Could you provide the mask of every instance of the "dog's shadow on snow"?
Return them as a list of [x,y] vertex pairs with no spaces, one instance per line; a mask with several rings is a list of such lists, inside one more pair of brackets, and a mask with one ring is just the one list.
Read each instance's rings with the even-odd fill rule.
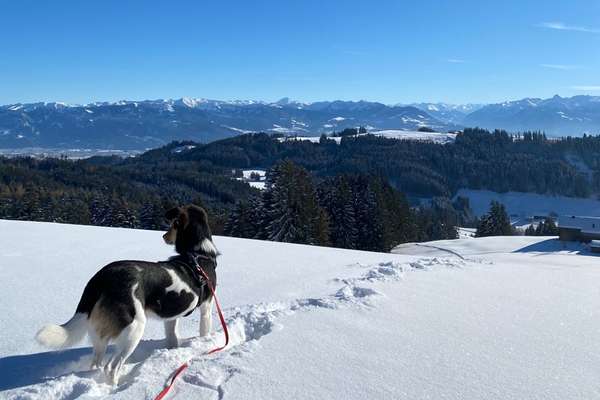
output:
[[[57,378],[62,375],[73,373],[82,378],[91,378],[98,377],[103,380],[104,376],[101,370],[90,370],[93,351],[92,347],[87,347],[64,350],[4,357],[0,358],[0,391],[7,390],[40,383]],[[162,349],[166,347],[165,339],[159,340],[142,340],[132,355],[128,358],[127,363],[138,363],[148,358],[156,349]],[[104,362],[110,357],[113,348],[109,348]]]

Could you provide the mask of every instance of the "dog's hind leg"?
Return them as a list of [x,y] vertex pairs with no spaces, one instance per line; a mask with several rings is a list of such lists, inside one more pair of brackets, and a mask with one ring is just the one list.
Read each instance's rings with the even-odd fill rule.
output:
[[101,338],[97,333],[93,327],[89,327],[89,335],[91,339],[93,346],[94,352],[93,359],[91,365],[91,369],[100,368],[102,362],[105,355],[109,339],[107,338]]
[[174,319],[172,320],[165,320],[164,323],[165,333],[167,345],[168,348],[175,348],[179,346],[177,330],[178,323],[178,319]]
[[211,296],[209,299],[208,299],[200,305],[200,311],[201,315],[200,322],[200,337],[204,337],[209,335],[212,328],[212,306],[213,300]]
[[112,357],[105,367],[105,372],[110,383],[114,385],[118,384],[121,367],[127,359],[133,352],[141,340],[145,328],[146,320],[146,316],[142,304],[135,294],[138,284],[135,284],[132,289],[131,298],[135,312],[132,322],[123,329],[118,335],[114,341],[115,347],[115,351]]
[[117,385],[119,380],[120,370],[122,366],[127,359],[133,352],[141,340],[145,327],[146,319],[144,314],[136,314],[134,319],[118,336],[114,341],[115,347],[115,351],[109,362],[105,365],[105,371],[109,381],[112,385]]

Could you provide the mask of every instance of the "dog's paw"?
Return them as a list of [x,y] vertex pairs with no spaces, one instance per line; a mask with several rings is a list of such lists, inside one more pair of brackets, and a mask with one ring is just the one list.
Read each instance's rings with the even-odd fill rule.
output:
[[168,349],[172,349],[180,347],[179,346],[179,340],[176,338],[167,338],[166,342],[166,346]]
[[106,364],[103,369],[106,379],[106,380],[109,385],[116,386],[118,385],[119,375],[117,368],[114,368],[112,364],[113,364],[113,359],[111,358]]

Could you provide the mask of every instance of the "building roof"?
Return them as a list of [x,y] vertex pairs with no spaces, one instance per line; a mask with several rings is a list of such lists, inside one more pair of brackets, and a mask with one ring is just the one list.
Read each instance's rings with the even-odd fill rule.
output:
[[558,220],[558,224],[559,228],[565,228],[576,229],[580,230],[585,233],[600,233],[600,217],[586,216],[561,215]]

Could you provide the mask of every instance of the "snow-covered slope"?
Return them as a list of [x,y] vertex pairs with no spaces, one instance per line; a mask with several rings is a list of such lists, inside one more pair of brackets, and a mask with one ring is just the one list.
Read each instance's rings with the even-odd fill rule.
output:
[[108,397],[130,399],[151,398],[160,390],[170,372],[187,357],[198,355],[176,386],[170,398],[218,399],[335,399],[415,399],[419,398],[452,399],[532,399],[597,398],[600,394],[597,378],[600,368],[600,342],[596,339],[600,325],[597,257],[560,250],[552,238],[465,239],[446,243],[430,243],[430,248],[403,246],[408,254],[382,254],[219,237],[214,240],[223,254],[219,262],[220,294],[232,336],[231,345],[223,352],[208,357],[201,354],[224,339],[219,329],[209,340],[196,339],[198,318],[194,313],[182,322],[183,347],[173,350],[163,350],[162,325],[156,321],[148,326],[144,339],[126,366],[122,385],[114,389],[105,384],[101,373],[87,370],[91,354],[89,345],[60,352],[48,352],[34,343],[33,334],[45,322],[62,322],[71,317],[84,284],[99,267],[114,259],[165,259],[172,251],[161,242],[160,232],[7,221],[0,221],[0,323],[3,329],[0,344],[0,398],[66,399]]
[[481,216],[489,211],[491,201],[494,200],[498,201],[505,205],[507,211],[513,218],[517,218],[525,219],[537,215],[546,216],[552,213],[559,215],[569,215],[600,216],[600,201],[589,198],[577,198],[562,196],[543,195],[534,193],[512,192],[501,193],[485,190],[460,189],[455,196],[460,196],[469,198],[470,202],[470,207],[477,216]]
[[440,120],[448,123],[461,124],[463,119],[469,114],[479,109],[485,105],[481,104],[450,104],[437,102],[439,103],[419,103],[409,104],[420,109]]
[[[390,139],[424,141],[445,144],[454,142],[456,138],[456,134],[452,133],[436,132],[427,132],[404,130],[382,130],[380,131],[374,131],[367,133],[371,135],[382,137]],[[281,141],[293,140],[310,141],[314,143],[320,143],[320,136],[289,136],[278,139]],[[334,141],[339,144],[341,141],[342,137],[330,137],[327,138]],[[362,136],[367,134],[359,134],[357,136]]]
[[454,142],[456,138],[456,134],[453,133],[437,132],[405,131],[406,130],[383,130],[381,131],[375,131],[371,133],[374,135],[392,139],[405,140],[427,141],[437,143],[445,144]]

